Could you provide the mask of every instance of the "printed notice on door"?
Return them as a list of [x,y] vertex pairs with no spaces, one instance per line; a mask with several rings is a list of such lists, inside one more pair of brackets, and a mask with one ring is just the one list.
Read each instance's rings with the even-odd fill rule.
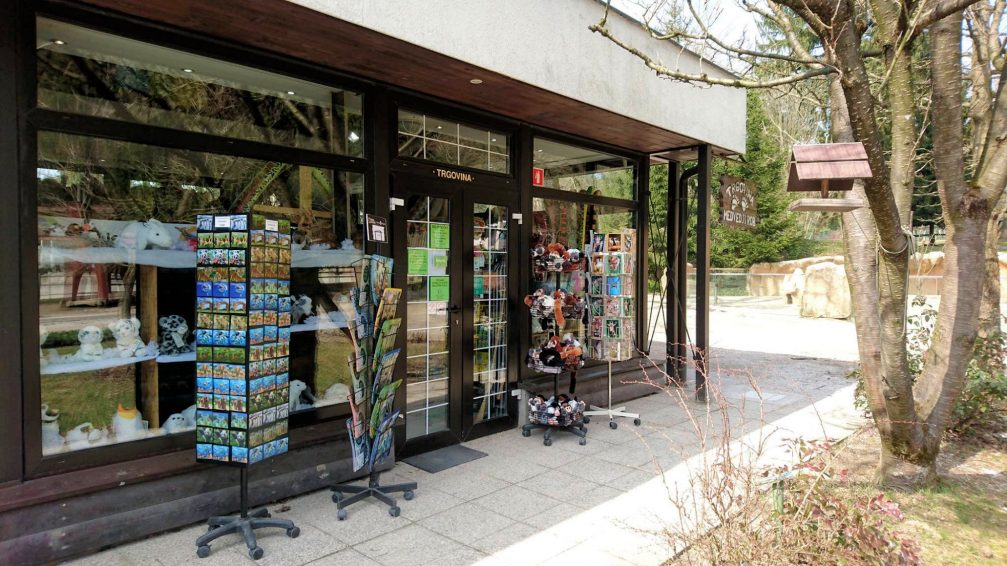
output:
[[431,223],[429,226],[429,247],[436,249],[448,249],[450,242],[450,226],[447,224],[441,224]]
[[426,275],[428,272],[428,252],[426,249],[418,248],[412,248],[408,250],[407,267],[407,273],[410,275]]
[[446,276],[442,276],[438,277],[429,277],[429,290],[428,301],[448,301],[450,298],[450,277]]

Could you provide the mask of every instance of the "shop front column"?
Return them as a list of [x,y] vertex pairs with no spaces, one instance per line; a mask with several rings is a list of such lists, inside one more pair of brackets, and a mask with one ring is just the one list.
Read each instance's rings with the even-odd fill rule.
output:
[[695,347],[694,358],[696,365],[696,399],[701,402],[707,402],[706,380],[708,368],[709,346],[709,300],[710,278],[710,187],[712,154],[710,145],[705,144],[698,146],[697,228],[696,233],[697,241],[696,264],[696,302]]

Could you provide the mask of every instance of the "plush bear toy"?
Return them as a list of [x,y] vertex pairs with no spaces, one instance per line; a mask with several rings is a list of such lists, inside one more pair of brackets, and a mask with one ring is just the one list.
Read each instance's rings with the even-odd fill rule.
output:
[[140,326],[139,320],[135,318],[117,320],[109,325],[109,329],[111,330],[116,341],[116,348],[120,357],[135,357],[142,354],[145,350],[146,346],[139,336]]
[[311,316],[312,301],[309,296],[303,294],[294,297],[291,312],[291,320],[293,324],[298,324],[305,318]]
[[160,428],[167,434],[172,434],[184,431],[188,429],[185,417],[180,413],[174,413],[167,418]]
[[171,249],[176,241],[180,241],[180,232],[175,228],[152,218],[145,222],[132,222],[126,225],[116,240],[116,246],[121,248],[137,250],[152,248]]
[[305,382],[299,380],[291,380],[289,383],[289,412],[291,413],[307,409],[313,407],[316,400]]
[[80,343],[80,347],[75,356],[78,360],[85,361],[94,361],[102,359],[104,351],[102,345],[102,330],[95,326],[87,326],[78,331],[78,339]]
[[186,319],[179,315],[170,315],[159,318],[159,326],[161,330],[161,334],[159,346],[159,352],[163,355],[174,355],[191,352],[192,348],[188,341],[189,328]]

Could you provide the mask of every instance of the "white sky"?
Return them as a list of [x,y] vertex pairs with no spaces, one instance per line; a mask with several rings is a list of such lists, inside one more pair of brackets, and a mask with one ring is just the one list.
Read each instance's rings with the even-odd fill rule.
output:
[[[737,0],[699,0],[698,4],[708,10],[719,11],[720,15],[710,28],[719,37],[727,41],[739,42],[745,36],[750,40],[756,33],[753,16],[738,4]],[[612,0],[612,6],[635,18],[640,19],[646,8],[659,3],[668,3],[667,0]]]

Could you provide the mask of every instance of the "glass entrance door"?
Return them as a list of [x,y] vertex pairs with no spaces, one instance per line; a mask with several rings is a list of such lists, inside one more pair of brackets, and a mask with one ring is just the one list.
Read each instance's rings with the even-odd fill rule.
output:
[[465,440],[485,428],[504,422],[511,415],[508,383],[516,379],[516,342],[511,335],[516,280],[511,279],[514,243],[511,213],[517,206],[515,196],[421,180],[396,182],[394,194],[405,203],[392,212],[396,284],[405,288],[405,404],[402,408],[406,421],[400,454],[416,452]]

